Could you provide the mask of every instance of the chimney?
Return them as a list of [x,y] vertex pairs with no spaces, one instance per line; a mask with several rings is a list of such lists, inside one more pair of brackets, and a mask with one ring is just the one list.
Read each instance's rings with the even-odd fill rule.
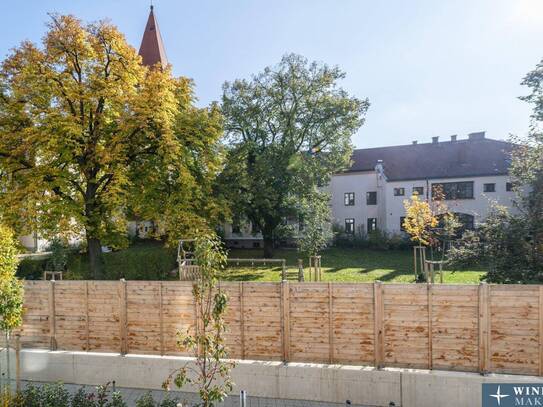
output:
[[457,135],[451,135],[451,142],[456,142],[457,140]]
[[482,132],[476,132],[468,134],[468,137],[470,141],[476,141],[485,139],[485,131],[480,131]]
[[417,139],[416,141],[415,139],[413,142],[412,140],[412,145],[417,145],[418,143]]
[[433,144],[437,144],[439,141],[439,137],[437,136],[433,137],[432,138],[432,142]]

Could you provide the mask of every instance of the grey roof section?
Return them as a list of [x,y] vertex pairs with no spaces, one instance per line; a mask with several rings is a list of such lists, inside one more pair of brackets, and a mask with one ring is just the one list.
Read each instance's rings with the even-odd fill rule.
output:
[[382,161],[386,178],[391,181],[429,179],[501,175],[507,175],[510,164],[511,153],[514,148],[513,143],[483,138],[476,139],[440,142],[354,150],[351,160],[353,165],[344,172],[374,171],[377,162]]

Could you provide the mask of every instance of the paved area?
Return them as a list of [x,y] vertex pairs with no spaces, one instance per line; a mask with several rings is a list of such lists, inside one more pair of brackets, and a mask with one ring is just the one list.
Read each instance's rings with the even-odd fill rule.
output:
[[[310,401],[298,400],[272,399],[268,398],[253,397],[247,396],[246,407],[337,407],[349,405],[347,403],[343,404]],[[180,402],[183,407],[191,407],[197,405],[198,400],[197,396],[193,393],[171,391],[170,392],[151,390],[155,402],[160,402],[169,397],[170,399],[175,398]],[[137,400],[149,391],[140,389],[124,388],[116,388],[123,396],[123,398],[129,407],[135,407]],[[217,407],[240,407],[240,403],[239,396],[230,396],[222,403]],[[96,388],[93,386],[85,386],[70,384],[64,385],[68,391],[73,394],[80,388],[85,387],[88,392],[92,392]],[[370,406],[352,405],[355,407],[368,407]],[[32,383],[38,385],[45,383]],[[24,382],[23,386],[29,383]]]

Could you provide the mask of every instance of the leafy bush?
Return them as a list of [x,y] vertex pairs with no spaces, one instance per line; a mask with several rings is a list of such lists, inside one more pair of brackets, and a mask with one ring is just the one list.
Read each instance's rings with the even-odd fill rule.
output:
[[39,259],[25,258],[19,263],[16,275],[21,279],[32,280],[38,280],[43,278],[43,273],[45,269],[47,263],[47,259]]
[[155,407],[155,402],[152,396],[151,392],[147,392],[142,396],[138,399],[136,401],[136,407]]
[[[128,280],[162,280],[169,279],[171,271],[176,268],[176,248],[165,248],[161,242],[153,241],[140,242],[128,248],[103,254],[104,266],[104,279],[113,280],[124,278]],[[64,279],[92,279],[86,254],[71,250],[64,253],[66,264],[66,270],[64,274]],[[22,279],[34,280],[41,279],[46,268],[53,267],[48,259],[36,259],[26,258],[20,262],[17,272],[17,276]],[[61,264],[63,260],[58,263]]]
[[[103,254],[104,266],[104,278],[108,280],[117,280],[123,278],[130,280],[161,280],[168,279],[170,271],[176,267],[176,248],[165,248],[162,243],[154,241],[152,242],[140,242],[126,249]],[[77,255],[70,258],[68,265],[68,269],[67,278],[80,279],[92,279],[86,255]]]
[[65,271],[68,262],[69,256],[69,248],[58,238],[54,238],[51,242],[48,249],[51,253],[51,256],[47,260],[47,264],[46,266],[48,271]]
[[96,393],[92,392],[87,392],[84,387],[80,388],[72,397],[62,383],[46,384],[42,386],[35,386],[31,384],[12,398],[13,402],[7,406],[12,407],[127,407],[127,405],[122,399],[121,393],[113,392],[110,395],[108,385],[100,386],[96,389]]
[[335,247],[351,248],[381,250],[398,250],[412,248],[412,243],[407,235],[401,234],[390,234],[386,232],[378,230],[369,233],[365,233],[364,230],[359,228],[355,234],[346,234],[337,224],[334,228],[335,232],[334,243]]
[[179,400],[177,399],[172,399],[168,398],[168,397],[161,402],[160,403],[156,402],[152,396],[151,392],[148,392],[136,400],[136,407],[177,407]]

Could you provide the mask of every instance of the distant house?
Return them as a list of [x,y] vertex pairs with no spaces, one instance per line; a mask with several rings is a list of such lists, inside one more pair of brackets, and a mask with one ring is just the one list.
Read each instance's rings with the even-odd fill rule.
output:
[[441,192],[449,209],[457,214],[466,227],[471,228],[487,216],[492,202],[511,207],[514,194],[508,173],[513,145],[507,142],[487,139],[484,132],[470,133],[468,139],[458,140],[456,136],[442,142],[436,137],[429,143],[366,149],[358,149],[353,152],[351,168],[333,177],[330,184],[332,212],[334,221],[350,233],[367,232],[378,229],[391,233],[400,233],[405,212],[403,202],[415,193],[428,200],[436,190]]
[[[472,228],[487,216],[493,201],[511,208],[514,195],[509,175],[510,157],[513,147],[511,143],[486,138],[484,132],[470,133],[467,139],[458,139],[456,135],[445,141],[439,141],[439,137],[434,137],[431,143],[416,143],[408,145],[353,150],[351,166],[344,171],[333,176],[328,187],[331,194],[332,221],[347,233],[364,234],[378,229],[391,234],[402,233],[402,225],[405,214],[403,202],[416,193],[424,199],[430,199],[436,189],[441,191],[450,210],[457,213],[466,228]],[[225,237],[231,247],[260,247],[261,237],[258,233],[249,233],[251,227],[249,223],[244,229],[230,225],[225,226]]]

